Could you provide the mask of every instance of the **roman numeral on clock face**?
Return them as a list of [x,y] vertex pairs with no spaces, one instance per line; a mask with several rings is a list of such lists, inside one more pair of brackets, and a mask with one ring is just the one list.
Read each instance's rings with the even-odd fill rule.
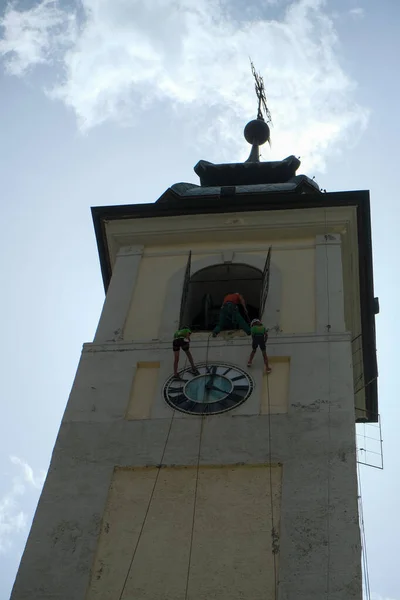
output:
[[232,376],[231,381],[237,381],[242,379],[246,379],[246,376],[242,374],[235,377],[233,377]]

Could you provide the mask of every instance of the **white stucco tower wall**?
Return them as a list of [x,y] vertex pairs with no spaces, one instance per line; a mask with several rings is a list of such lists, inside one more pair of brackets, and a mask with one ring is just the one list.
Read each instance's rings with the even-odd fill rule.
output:
[[[182,205],[140,205],[95,209],[100,255],[108,292],[93,343],[85,344],[54,449],[51,464],[11,596],[12,600],[202,600],[208,598],[270,600],[361,600],[361,553],[357,506],[355,423],[358,414],[373,418],[374,397],[369,388],[355,398],[352,340],[359,335],[366,339],[373,334],[371,310],[373,291],[359,265],[369,264],[369,204],[364,193],[324,194],[279,195],[265,196],[246,193],[246,198],[182,200]],[[172,372],[172,336],[179,323],[180,305],[190,251],[192,275],[207,267],[222,264],[246,264],[262,270],[271,246],[269,291],[263,319],[270,326],[268,353],[273,371],[266,377],[259,354],[249,374],[254,384],[250,397],[236,408],[218,415],[197,416],[175,411],[164,401],[164,386]],[[245,370],[251,344],[245,334],[224,332],[211,342],[206,331],[192,335],[191,349],[196,363],[227,364]],[[361,376],[369,379],[366,353]]]

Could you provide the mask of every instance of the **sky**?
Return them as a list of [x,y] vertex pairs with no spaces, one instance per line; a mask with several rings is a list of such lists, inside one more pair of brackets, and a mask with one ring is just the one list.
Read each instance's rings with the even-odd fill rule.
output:
[[199,159],[220,162],[244,161],[250,151],[241,133],[246,122],[257,115],[249,55],[264,78],[272,122],[272,145],[263,147],[262,160],[278,160],[292,154],[302,157],[299,172],[311,176],[327,191],[369,189],[371,193],[375,290],[382,308],[377,318],[380,405],[385,470],[360,466],[370,588],[373,600],[400,600],[397,570],[400,553],[399,491],[396,418],[398,401],[396,352],[400,329],[396,314],[399,292],[397,252],[399,211],[397,186],[399,117],[398,100],[400,90],[398,72],[400,4],[395,0],[147,0],[1,1],[0,6],[0,201],[2,220],[0,262],[3,279],[0,301],[3,335],[1,347],[2,414],[0,444],[0,600],[9,597],[84,342],[92,341],[104,297],[90,206],[153,202],[175,181],[199,182],[192,169]]

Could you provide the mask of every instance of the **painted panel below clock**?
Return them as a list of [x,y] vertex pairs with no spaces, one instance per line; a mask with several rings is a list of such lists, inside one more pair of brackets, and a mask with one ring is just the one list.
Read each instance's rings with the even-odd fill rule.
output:
[[[215,597],[221,600],[238,600],[244,598],[263,600],[274,597],[274,558],[271,541],[271,505],[274,513],[274,527],[279,536],[281,497],[281,468],[277,466],[259,465],[252,466],[200,467],[196,487],[197,471],[195,467],[176,467],[160,469],[157,479],[157,469],[115,469],[98,545],[92,578],[86,600],[108,600],[120,597],[127,576],[123,598],[137,598],[143,600],[184,600],[187,582],[189,600],[204,600]],[[193,529],[193,536],[190,568],[188,577],[188,565]]]

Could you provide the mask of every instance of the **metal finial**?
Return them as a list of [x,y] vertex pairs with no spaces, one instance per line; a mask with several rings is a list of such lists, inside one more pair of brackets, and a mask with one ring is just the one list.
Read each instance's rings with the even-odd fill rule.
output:
[[255,81],[255,89],[258,101],[257,118],[249,122],[246,126],[244,132],[245,139],[248,143],[252,144],[252,148],[249,157],[246,162],[260,162],[259,147],[267,141],[270,143],[270,129],[268,123],[271,123],[271,114],[268,108],[263,79],[261,75],[257,73],[251,60],[250,59],[251,68]]

